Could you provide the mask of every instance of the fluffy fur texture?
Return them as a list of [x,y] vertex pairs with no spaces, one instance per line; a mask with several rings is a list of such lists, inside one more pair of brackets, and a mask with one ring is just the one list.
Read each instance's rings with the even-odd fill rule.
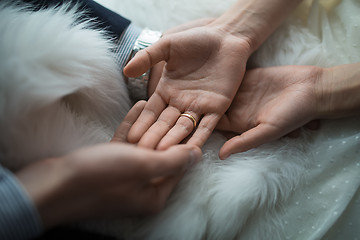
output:
[[53,9],[30,13],[28,8],[20,8],[13,4],[9,6],[0,4],[0,31],[3,35],[0,39],[0,129],[1,163],[10,169],[15,170],[30,162],[47,157],[56,156],[63,154],[82,146],[106,141],[111,137],[115,129],[130,107],[130,101],[124,86],[123,78],[115,62],[111,51],[112,47],[110,40],[105,37],[105,32],[91,30],[93,24],[86,22],[79,23],[78,19],[80,15],[75,8],[69,10],[67,5],[59,9]]
[[[164,211],[153,218],[96,223],[99,231],[132,239],[319,239],[334,224],[358,190],[360,173],[359,162],[359,118],[340,121],[324,122],[321,132],[305,133],[298,139],[281,139],[244,153],[234,155],[225,161],[220,161],[217,156],[218,150],[226,139],[215,132],[204,147],[203,161],[187,173],[172,195]],[[1,163],[14,170],[37,159],[64,154],[78,147],[106,141],[131,105],[121,77],[112,57],[111,45],[101,32],[90,30],[87,23],[77,24],[77,11],[64,8],[31,13],[14,6],[7,7],[0,5],[0,31],[3,35],[0,41],[0,131]],[[350,47],[356,34],[349,25],[345,29],[338,26],[339,11],[326,12],[327,8],[315,2],[306,14],[300,8],[301,18],[297,16],[298,12],[283,25],[251,59],[251,66],[261,66],[299,64],[310,64],[325,66],[359,61],[359,49]],[[187,5],[183,1],[146,2],[154,5],[150,12],[161,3],[173,5],[191,6],[193,11],[183,17],[182,21],[202,16],[212,10],[219,11],[232,1],[227,1],[216,9],[200,1]],[[338,39],[339,34],[345,34],[347,42],[335,49],[334,36]],[[124,1],[125,6],[131,2],[136,10],[136,1]],[[335,194],[338,202],[328,200]],[[148,24],[157,25],[155,17]],[[353,10],[360,7],[354,2]],[[352,183],[345,185],[345,178]],[[173,19],[172,24],[181,23]],[[333,216],[330,221],[325,216]],[[312,26],[321,26],[317,30]],[[157,30],[164,26],[159,24]]]

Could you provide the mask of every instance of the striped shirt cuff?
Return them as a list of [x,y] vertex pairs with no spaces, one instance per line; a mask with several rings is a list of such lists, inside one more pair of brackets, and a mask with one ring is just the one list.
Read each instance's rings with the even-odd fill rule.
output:
[[138,27],[133,24],[130,24],[129,26],[124,32],[121,36],[116,43],[115,56],[116,63],[117,63],[121,70],[123,69],[126,64],[131,53],[136,40],[139,36],[142,30],[142,29]]
[[42,222],[36,209],[29,197],[15,177],[10,171],[0,166],[0,233],[1,239],[14,240],[31,239],[40,235],[43,230]]

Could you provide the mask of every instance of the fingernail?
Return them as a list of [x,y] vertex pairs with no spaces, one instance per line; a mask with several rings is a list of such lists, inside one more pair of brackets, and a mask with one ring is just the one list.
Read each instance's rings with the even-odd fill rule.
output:
[[200,161],[202,157],[202,153],[201,150],[200,150],[197,148],[193,149],[190,152],[190,160],[189,165],[192,166],[196,163]]

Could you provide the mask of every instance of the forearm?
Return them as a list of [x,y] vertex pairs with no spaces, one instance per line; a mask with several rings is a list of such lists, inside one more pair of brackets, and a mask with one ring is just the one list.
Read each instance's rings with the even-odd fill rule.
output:
[[360,114],[360,63],[355,63],[353,64],[348,64],[324,69],[323,73],[316,85],[316,93],[318,97],[318,108],[319,118],[337,118]]
[[43,229],[41,220],[35,207],[29,198],[29,197],[15,177],[10,171],[0,166],[0,239],[12,239],[17,240],[34,238],[40,235]]
[[267,1],[261,0],[238,0],[234,6],[233,6],[219,18],[212,23],[213,26],[218,26],[228,32],[236,36],[245,37],[249,40],[250,47],[251,52],[255,51],[294,9],[302,0],[271,0]]
[[50,228],[59,224],[70,221],[70,212],[66,208],[66,204],[70,204],[68,207],[71,206],[71,202],[66,203],[66,199],[73,197],[67,191],[66,187],[68,184],[70,177],[70,166],[65,166],[66,163],[60,159],[45,159],[37,162],[23,169],[16,173],[18,179],[26,190],[31,199],[38,211],[45,228]]

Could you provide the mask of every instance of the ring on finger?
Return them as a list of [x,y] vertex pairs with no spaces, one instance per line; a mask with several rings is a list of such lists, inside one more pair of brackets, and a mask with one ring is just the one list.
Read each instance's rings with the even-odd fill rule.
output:
[[195,118],[195,116],[194,118],[191,114],[187,113],[183,113],[179,116],[181,117],[182,116],[186,117],[192,121],[193,123],[193,127],[196,128],[197,124],[197,122]]

